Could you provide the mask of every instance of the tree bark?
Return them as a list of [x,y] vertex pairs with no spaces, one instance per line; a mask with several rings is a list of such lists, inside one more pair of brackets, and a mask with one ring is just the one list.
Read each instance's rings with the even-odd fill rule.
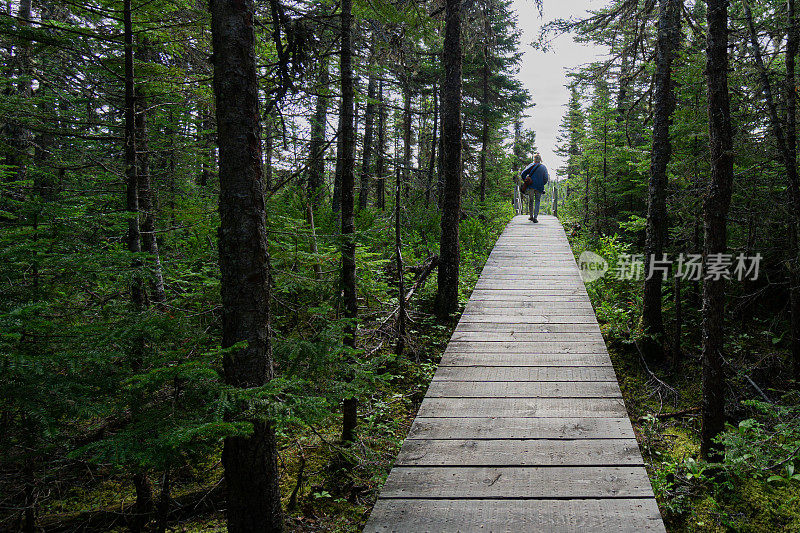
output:
[[308,176],[308,195],[313,205],[318,202],[324,180],[325,168],[324,152],[325,138],[325,130],[327,119],[328,98],[327,94],[329,79],[327,60],[322,60],[319,69],[317,84],[317,96],[314,115],[311,122],[311,128],[309,150],[310,158]]
[[365,124],[364,129],[361,173],[360,180],[359,200],[358,201],[359,209],[366,209],[368,202],[371,177],[371,163],[373,143],[373,129],[375,109],[375,99],[377,87],[377,80],[374,71],[374,36],[373,39],[373,49],[370,56],[368,79],[367,102],[364,117]]
[[264,163],[264,192],[267,193],[272,188],[273,174],[273,154],[274,148],[275,126],[273,119],[271,115],[267,115],[265,118],[266,133],[264,142],[265,146]]
[[[147,103],[142,90],[138,87],[134,88],[136,109],[135,126],[135,143],[137,158],[137,185],[138,209],[142,216],[140,230],[142,251],[150,254],[152,262],[151,283],[151,301],[159,305],[164,303],[166,298],[163,275],[155,229],[155,217],[149,158],[149,145],[147,137]],[[144,38],[139,44],[136,51],[136,57],[141,62],[148,61],[148,46]]]
[[[480,164],[480,182],[479,198],[481,202],[485,202],[486,192],[486,166],[489,141],[489,78],[491,73],[490,66],[491,59],[489,47],[486,42],[483,47],[483,60],[484,62],[482,70],[481,117],[482,122],[481,141]],[[484,38],[488,41],[491,30],[488,12],[484,8]]]
[[406,305],[404,279],[403,273],[404,269],[402,254],[401,225],[401,189],[402,185],[398,168],[396,185],[395,208],[395,244],[398,280],[398,300],[399,300],[397,337],[395,349],[396,356],[402,355],[405,347],[406,327]]
[[672,77],[672,66],[680,41],[680,23],[682,0],[660,0],[656,61],[653,130],[646,233],[645,252],[645,276],[643,296],[642,325],[644,336],[642,351],[646,358],[660,361],[664,359],[664,327],[662,315],[662,285],[664,277],[661,272],[651,272],[653,258],[659,261],[662,257],[667,231],[666,192],[668,179],[667,169],[672,149],[669,131],[675,106],[675,100]]
[[[703,254],[706,261],[711,254],[725,253],[727,246],[727,216],[731,198],[733,170],[732,131],[730,116],[730,98],[728,90],[728,0],[708,0],[707,23],[707,60],[706,71],[708,87],[709,141],[711,161],[711,178],[704,203],[704,245]],[[719,445],[712,440],[723,431],[725,416],[724,334],[725,280],[706,279],[703,288],[702,329],[703,344],[702,349],[703,366],[702,375],[703,400],[702,405],[701,452],[705,458],[711,458],[719,453]]]
[[378,96],[378,137],[376,151],[376,165],[375,169],[376,181],[376,207],[382,210],[385,209],[385,174],[386,160],[385,155],[386,151],[386,140],[385,127],[387,116],[386,106],[384,100],[383,80],[379,81]]
[[[342,117],[339,115],[337,130],[336,160],[334,172],[332,200],[331,206],[333,213],[339,213],[341,209],[342,167],[343,160],[342,131]],[[340,110],[342,105],[340,102]]]
[[681,287],[681,281],[679,276],[673,276],[673,295],[675,311],[675,325],[672,342],[672,365],[676,368],[680,366],[682,358],[681,342],[683,321]]
[[[344,314],[348,322],[344,329],[344,345],[351,350],[356,350],[356,331],[357,305],[354,227],[354,151],[355,147],[354,124],[354,91],[352,67],[352,40],[351,19],[352,0],[341,0],[341,60],[340,64],[341,80],[340,136],[341,156],[341,221],[342,247],[341,289],[343,294]],[[357,421],[357,398],[350,397],[343,400],[343,415],[342,442],[348,442],[354,440]]]
[[458,310],[458,290],[460,257],[459,224],[461,205],[461,179],[462,165],[461,156],[462,124],[461,120],[462,54],[460,34],[460,18],[461,4],[460,0],[446,0],[446,15],[443,60],[445,74],[442,86],[442,127],[444,191],[442,204],[440,254],[440,263],[438,269],[438,289],[435,305],[437,317],[445,318]]
[[[124,156],[126,183],[126,210],[129,214],[127,235],[126,239],[128,251],[132,253],[141,253],[140,230],[139,231],[138,178],[136,136],[136,103],[134,73],[133,36],[131,6],[131,0],[123,0],[124,49],[124,141],[125,145]],[[145,303],[145,296],[141,278],[136,272],[131,283],[130,295],[135,310],[141,310]],[[134,268],[138,270],[139,262],[137,258],[134,262]]]
[[133,476],[133,481],[135,489],[136,501],[133,507],[133,515],[129,523],[129,528],[132,533],[139,533],[143,531],[149,522],[153,509],[153,496],[151,484],[146,474],[142,473],[138,473]]
[[427,184],[425,196],[425,201],[426,205],[429,203],[431,190],[433,186],[436,157],[437,153],[436,149],[438,141],[437,138],[437,128],[439,119],[438,98],[438,90],[435,82],[434,81],[432,90],[433,106],[433,116],[432,131],[430,151],[430,158],[428,162],[428,171]]
[[[220,225],[218,236],[222,302],[222,348],[228,348],[245,341],[246,347],[227,352],[222,360],[226,383],[235,387],[246,388],[262,386],[273,377],[273,370],[269,327],[270,319],[269,259],[261,161],[261,132],[256,65],[254,22],[255,5],[253,0],[210,0],[214,72],[213,82],[218,130],[220,193]],[[278,479],[277,450],[274,429],[269,421],[252,420],[253,433],[246,437],[229,437],[225,439],[222,457],[228,494],[227,520],[229,532],[279,532],[283,527]]]
[[411,105],[411,98],[412,100],[411,90],[409,86],[410,80],[406,78],[403,82],[403,97],[404,101],[403,118],[403,166],[402,170],[403,192],[404,197],[408,198],[409,194],[411,177],[410,169],[411,163],[412,118]]

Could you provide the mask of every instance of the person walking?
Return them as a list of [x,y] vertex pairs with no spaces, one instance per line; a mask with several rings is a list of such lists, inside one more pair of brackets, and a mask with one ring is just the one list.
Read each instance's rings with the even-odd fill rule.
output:
[[525,188],[525,192],[528,196],[529,210],[529,220],[537,223],[541,196],[544,192],[544,186],[549,182],[549,175],[546,167],[542,163],[541,155],[537,153],[534,157],[534,161],[523,170],[520,175]]

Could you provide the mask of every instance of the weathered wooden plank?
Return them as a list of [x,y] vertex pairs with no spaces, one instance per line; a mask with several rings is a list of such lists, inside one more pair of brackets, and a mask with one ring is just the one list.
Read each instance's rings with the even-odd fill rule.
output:
[[533,467],[451,467],[425,468],[398,466],[393,468],[381,492],[381,498],[610,498],[653,497],[652,489],[644,468],[635,466]]
[[468,302],[465,308],[465,313],[469,313],[475,311],[492,313],[491,309],[511,309],[523,311],[533,314],[563,314],[568,313],[593,315],[593,308],[585,302],[572,300],[552,301],[545,300],[539,301],[525,299],[512,301],[504,300],[493,301],[491,300],[485,300],[481,301],[476,299]]
[[522,322],[505,322],[495,319],[495,321],[483,321],[479,322],[461,321],[455,330],[456,332],[511,333],[517,334],[520,333],[587,333],[600,334],[600,330],[596,321],[592,322],[574,323],[554,323],[550,322],[536,323],[532,321]]
[[514,310],[509,310],[508,314],[494,313],[485,313],[471,312],[462,314],[459,325],[488,323],[495,324],[538,324],[542,325],[549,324],[590,324],[597,327],[597,322],[593,315],[587,314],[581,314],[577,315],[565,312],[562,314],[533,314],[528,311]]
[[469,418],[427,418],[418,416],[413,423],[407,439],[518,439],[522,438],[537,439],[603,439],[612,438],[631,439],[635,438],[629,418],[527,418],[505,417]]
[[565,332],[553,333],[538,331],[528,332],[522,331],[506,332],[500,331],[496,332],[468,331],[455,331],[450,339],[453,341],[466,342],[472,341],[489,342],[495,342],[540,343],[553,341],[555,339],[559,342],[603,342],[603,338],[598,327],[595,331],[589,332]]
[[530,340],[524,342],[520,341],[490,341],[468,340],[454,340],[450,342],[446,351],[451,351],[461,353],[482,352],[480,353],[507,352],[538,354],[548,354],[561,353],[565,354],[596,353],[606,353],[606,347],[604,341],[570,341],[546,339],[536,341]]
[[365,529],[365,533],[393,532],[402,533],[437,533],[476,532],[509,533],[532,532],[563,533],[637,533],[641,532],[664,533],[664,528],[655,499],[588,499],[566,500],[422,500],[380,499],[374,508]]
[[608,353],[599,351],[595,353],[521,353],[517,350],[502,352],[487,352],[483,351],[461,352],[448,348],[440,362],[440,367],[447,366],[466,366],[483,365],[497,367],[515,367],[519,366],[538,367],[567,366],[581,367],[607,365],[611,368],[611,362]]
[[561,466],[586,466],[590,465],[619,466],[644,465],[636,439],[600,439],[578,440],[528,439],[500,440],[462,440],[458,439],[434,440],[414,440],[405,440],[396,462],[395,466]]
[[628,416],[622,398],[436,398],[426,397],[423,401],[417,415],[429,418],[439,417],[446,418],[526,417],[561,418],[566,417],[592,417],[611,418]]
[[467,304],[464,311],[464,315],[482,314],[486,315],[491,314],[503,314],[507,312],[512,315],[529,315],[560,316],[583,315],[595,318],[593,309],[582,303],[574,302],[532,302],[526,301],[516,302],[500,301],[502,302],[480,301],[472,301]]
[[439,366],[432,381],[506,381],[510,382],[523,381],[555,381],[581,382],[586,381],[617,381],[613,368],[608,365],[601,366],[535,366]]
[[535,291],[518,291],[514,290],[500,291],[474,291],[470,300],[480,301],[484,301],[488,300],[493,301],[532,302],[548,303],[553,302],[566,302],[581,303],[588,306],[591,306],[588,296],[584,294],[564,294],[556,292],[552,290],[542,289],[538,295]]
[[561,382],[516,381],[512,382],[502,381],[446,381],[434,380],[429,387],[425,397],[436,398],[621,398],[620,390],[616,381],[603,381]]

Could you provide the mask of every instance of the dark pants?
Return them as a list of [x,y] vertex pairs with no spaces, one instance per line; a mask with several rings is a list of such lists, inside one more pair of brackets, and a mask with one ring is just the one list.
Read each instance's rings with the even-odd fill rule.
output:
[[528,195],[529,211],[530,216],[535,219],[538,215],[540,204],[540,199],[543,192],[533,189],[529,189],[525,192]]

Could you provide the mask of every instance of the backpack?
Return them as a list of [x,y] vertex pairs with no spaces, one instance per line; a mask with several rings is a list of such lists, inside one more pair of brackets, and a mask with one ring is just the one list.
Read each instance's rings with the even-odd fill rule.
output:
[[532,184],[532,180],[531,176],[535,170],[542,164],[538,162],[535,166],[531,167],[530,171],[526,173],[523,169],[523,182],[520,186],[520,193],[525,194],[528,187]]

